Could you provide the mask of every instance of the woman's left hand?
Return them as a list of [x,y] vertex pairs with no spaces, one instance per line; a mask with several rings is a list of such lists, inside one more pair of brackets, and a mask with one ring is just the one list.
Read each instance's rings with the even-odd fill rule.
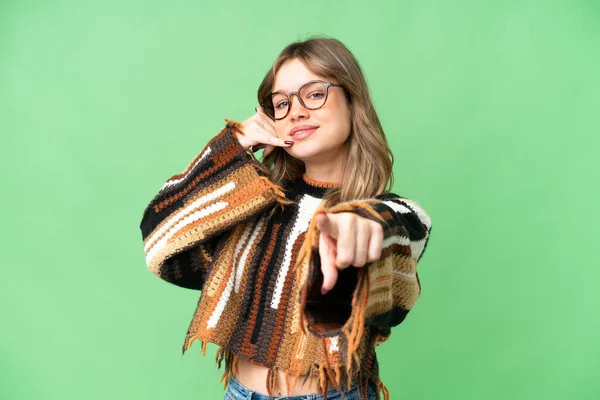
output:
[[321,293],[324,294],[335,286],[338,276],[338,270],[342,270],[350,266],[363,267],[367,263],[380,259],[383,242],[383,228],[379,223],[350,212],[332,213],[320,212],[316,217],[317,227],[320,231],[319,250],[321,261],[321,269],[324,278]]

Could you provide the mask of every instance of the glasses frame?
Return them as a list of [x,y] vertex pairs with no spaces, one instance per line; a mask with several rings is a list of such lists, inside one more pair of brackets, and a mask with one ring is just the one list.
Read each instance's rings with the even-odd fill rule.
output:
[[[291,96],[295,95],[300,104],[305,108],[309,110],[316,110],[322,108],[326,104],[330,87],[340,87],[345,88],[342,84],[331,83],[320,80],[311,80],[302,85],[298,90],[289,92],[290,93],[286,94],[281,91],[273,92],[268,95],[271,97],[275,94],[282,94],[286,96],[288,101],[288,106],[286,114],[280,118],[275,118],[275,115],[271,116],[266,113],[271,119],[276,120],[281,120],[286,118],[289,113],[291,109]],[[299,95],[299,92],[306,86],[313,83],[320,83],[324,85],[326,92],[326,96],[321,106],[313,108],[308,107],[303,101]],[[268,97],[259,105],[265,110],[264,104],[267,102]]]

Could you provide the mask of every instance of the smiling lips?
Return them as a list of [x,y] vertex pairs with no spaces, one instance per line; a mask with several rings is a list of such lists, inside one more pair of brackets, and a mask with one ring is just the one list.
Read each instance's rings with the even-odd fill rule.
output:
[[290,136],[295,140],[300,140],[305,138],[309,136],[315,131],[319,128],[317,126],[301,125],[303,126],[298,126],[294,128],[290,131]]

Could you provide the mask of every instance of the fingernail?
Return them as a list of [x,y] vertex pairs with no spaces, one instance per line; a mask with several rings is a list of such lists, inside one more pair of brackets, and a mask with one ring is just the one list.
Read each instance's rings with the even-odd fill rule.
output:
[[324,288],[321,288],[321,295],[325,295],[327,292],[328,291]]
[[294,144],[294,142],[292,141],[284,141],[284,143],[290,145]]

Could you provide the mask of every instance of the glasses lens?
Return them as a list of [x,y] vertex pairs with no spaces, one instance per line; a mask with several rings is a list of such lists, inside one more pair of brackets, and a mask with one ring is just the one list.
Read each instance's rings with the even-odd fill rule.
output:
[[280,119],[284,117],[287,113],[289,105],[287,96],[281,93],[276,93],[271,96],[272,105],[275,119]]
[[325,84],[318,82],[312,82],[307,84],[300,89],[300,96],[307,108],[312,109],[316,109],[324,105],[327,95],[327,90]]
[[263,109],[263,110],[269,117],[274,118],[274,110],[272,101],[270,97],[266,98],[262,105]]

